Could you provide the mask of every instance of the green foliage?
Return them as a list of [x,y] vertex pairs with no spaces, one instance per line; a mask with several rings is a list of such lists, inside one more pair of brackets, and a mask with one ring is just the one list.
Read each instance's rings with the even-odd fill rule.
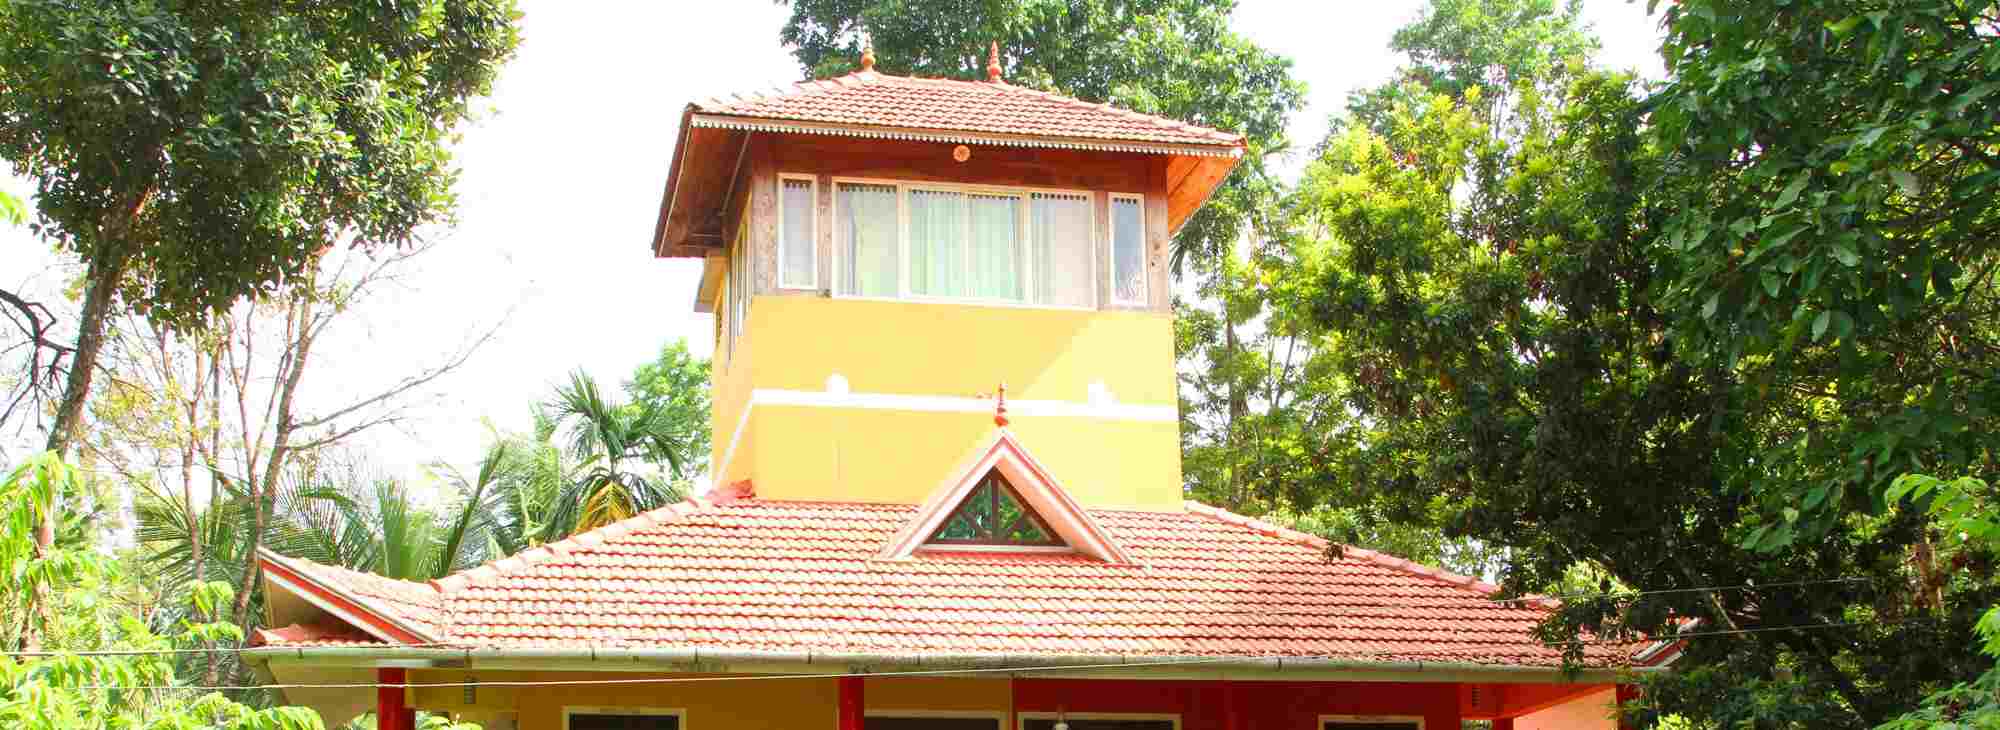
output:
[[[605,397],[593,378],[578,370],[544,407],[554,435],[561,437],[563,449],[574,464],[547,520],[545,541],[599,527],[667,504],[682,497],[684,488],[668,477],[680,477],[690,460],[693,435],[686,414],[676,410],[671,402],[644,401],[620,404]],[[665,474],[647,474],[625,468],[634,461],[667,470]]]
[[[1945,480],[1927,475],[1912,474],[1897,478],[1887,497],[1893,504],[1908,500],[1936,518],[1944,529],[1948,540],[1965,547],[1991,547],[2000,542],[2000,509],[1996,509],[1994,490],[1987,482],[1972,478]],[[1985,654],[1996,659],[1996,664],[1976,679],[1951,685],[1929,695],[1919,707],[1882,726],[1882,730],[1915,730],[1931,728],[1961,728],[1987,730],[2000,727],[2000,606],[1987,609],[1975,628]]]
[[1684,355],[1750,369],[1759,388],[1815,394],[1813,426],[1760,455],[1769,473],[1756,487],[1769,524],[1744,538],[1762,550],[1818,538],[1854,512],[1876,512],[1891,481],[1904,472],[1995,475],[1993,435],[2000,426],[2000,298],[1993,274],[2000,262],[2000,130],[2000,45],[1992,42],[1997,23],[1990,4],[1935,0],[1890,4],[1796,0],[1761,4],[1686,2],[1669,8],[1666,56],[1673,79],[1655,98],[1657,137],[1670,147],[1690,181],[1669,201],[1678,207],[1663,228],[1679,270],[1662,284],[1681,315],[1676,331]]
[[711,442],[710,362],[694,357],[689,351],[685,340],[675,340],[663,346],[656,360],[639,366],[623,387],[629,397],[642,408],[662,412],[680,437],[683,453],[683,473],[695,473],[705,465]]
[[1263,156],[1287,147],[1283,134],[1287,115],[1303,106],[1305,87],[1290,76],[1290,61],[1259,47],[1228,29],[1233,0],[999,0],[971,4],[956,0],[789,0],[793,13],[780,35],[808,74],[821,78],[857,67],[864,33],[872,41],[882,73],[984,79],[990,42],[999,42],[1007,82],[1245,134],[1250,152],[1202,212],[1184,226],[1174,241],[1175,270],[1185,261],[1212,266],[1274,184],[1265,175]]
[[[49,550],[37,548],[34,535],[43,513],[62,500],[78,498],[83,480],[75,468],[44,452],[16,467],[0,486],[0,570],[13,579],[10,600],[41,601],[43,605],[8,615],[37,623],[33,633],[42,638],[47,656],[0,657],[0,726],[36,730],[87,728],[277,730],[308,730],[322,727],[317,715],[302,707],[252,708],[211,692],[179,685],[171,655],[152,652],[241,640],[241,630],[232,624],[183,621],[176,624],[171,638],[156,635],[136,608],[122,598],[142,591],[133,575],[94,546],[60,544]],[[205,582],[190,586],[192,602],[205,614],[215,615],[232,600],[229,583]],[[10,622],[7,645],[15,647],[20,628]]]
[[[1497,52],[1464,52],[1493,41],[1482,29],[1526,11],[1556,25],[1508,23],[1571,38],[1574,10],[1520,2],[1441,2],[1398,41],[1439,45],[1412,56],[1441,66],[1397,81],[1395,92],[1356,96],[1355,123],[1337,128],[1291,201],[1288,245],[1301,265],[1271,268],[1272,284],[1325,341],[1354,448],[1329,449],[1323,478],[1292,480],[1287,502],[1359,510],[1504,550],[1504,586],[1526,592],[1573,585],[1579,569],[1599,575],[1605,589],[1744,588],[1572,600],[1541,632],[1546,639],[1669,633],[1684,620],[1760,634],[1691,640],[1674,673],[1648,680],[1646,721],[1677,713],[1703,726],[1864,727],[1885,720],[1938,686],[1973,676],[1992,664],[1965,645],[1965,635],[1999,596],[1988,548],[1938,555],[1932,518],[1884,505],[1890,463],[1957,476],[1990,469],[1995,331],[1990,285],[1974,296],[1969,273],[1903,337],[1855,334],[1829,315],[1824,339],[1729,352],[1730,343],[1757,341],[1740,301],[1691,295],[1693,281],[1748,281],[1769,296],[1761,277],[1734,278],[1745,251],[1686,242],[1686,221],[1782,198],[1790,177],[1761,197],[1740,187],[1744,167],[1799,154],[1814,120],[1877,111],[1861,76],[1843,90],[1783,87],[1783,71],[1740,68],[1679,77],[1650,97],[1627,78],[1554,56],[1492,74]],[[1670,41],[1679,69],[1784,40],[1803,3],[1682,3],[1668,13],[1671,24],[1708,12],[1717,39]],[[1723,134],[1735,121],[1718,114],[1681,122],[1693,103],[1748,110],[1825,104],[1827,110],[1798,113],[1727,157],[1736,167],[1712,168],[1700,135]],[[1864,64],[1851,53],[1788,77],[1830,84],[1814,74]],[[1939,230],[1990,217],[1990,209],[1969,204]],[[1859,581],[1782,589],[1781,582],[1852,577]],[[1948,413],[1960,420],[1914,421],[1912,411]],[[1941,143],[1930,152],[1949,160],[1969,153]],[[1855,623],[1818,631],[1786,627]],[[1738,89],[1752,77],[1776,85]]]
[[1461,100],[1480,90],[1484,111],[1497,111],[1500,96],[1524,83],[1543,91],[1558,90],[1571,79],[1572,63],[1592,56],[1600,47],[1599,41],[1586,30],[1580,18],[1582,0],[1433,0],[1416,19],[1398,30],[1391,39],[1390,50],[1406,54],[1409,62],[1396,72],[1401,81],[1351,94],[1346,113],[1335,117],[1336,128],[1351,121],[1385,134],[1395,105],[1419,105],[1425,97],[1434,93]]
[[96,1],[50,2],[27,0],[0,5],[0,117],[9,133],[0,139],[0,155],[37,183],[38,231],[102,269],[131,271],[124,288],[128,304],[162,320],[190,322],[305,273],[316,252],[338,235],[369,243],[402,243],[449,212],[452,179],[446,144],[469,99],[484,92],[518,41],[512,4],[506,0],[340,4],[282,2],[250,7]]

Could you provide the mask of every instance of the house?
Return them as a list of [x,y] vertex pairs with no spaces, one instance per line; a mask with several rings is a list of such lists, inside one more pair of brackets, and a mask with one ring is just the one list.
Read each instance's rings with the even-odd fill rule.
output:
[[432,582],[403,582],[264,553],[268,624],[244,655],[331,723],[374,710],[383,729],[409,728],[413,710],[455,714],[491,728],[669,730],[818,727],[845,730],[1454,730],[1476,718],[1500,728],[1607,728],[1622,687],[1671,658],[1673,646],[1588,643],[1580,672],[1562,672],[1562,652],[1529,636],[1553,602],[1494,600],[1494,586],[1183,500],[1167,245],[1245,153],[1240,135],[1009,85],[995,54],[985,81],[903,78],[874,72],[872,53],[853,74],[686,107],[651,247],[657,256],[699,258],[706,270],[694,308],[715,314],[713,487],[702,496]]

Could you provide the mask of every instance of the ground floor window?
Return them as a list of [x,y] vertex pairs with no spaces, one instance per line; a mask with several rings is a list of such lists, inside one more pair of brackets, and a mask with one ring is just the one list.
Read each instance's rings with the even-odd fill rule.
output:
[[865,719],[865,730],[1001,730],[1002,720],[999,715],[909,712],[899,713],[869,714]]
[[1020,717],[1020,730],[1055,730],[1058,722],[1066,723],[1068,730],[1179,730],[1179,717],[1175,715],[1153,715],[1097,714],[1069,713],[1059,717],[1055,714],[1023,713]]
[[1425,730],[1422,718],[1393,716],[1330,716],[1321,718],[1321,730]]
[[683,730],[682,713],[678,710],[635,708],[565,708],[565,730]]

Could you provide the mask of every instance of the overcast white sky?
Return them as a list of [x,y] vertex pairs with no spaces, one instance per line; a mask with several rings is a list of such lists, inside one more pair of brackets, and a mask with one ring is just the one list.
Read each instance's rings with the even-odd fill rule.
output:
[[[487,114],[467,130],[458,152],[463,169],[461,226],[446,232],[400,291],[365,302],[337,341],[323,344],[305,387],[324,403],[369,390],[442,359],[480,327],[512,312],[501,333],[432,395],[415,402],[401,426],[369,433],[361,440],[381,467],[398,473],[434,460],[474,463],[487,436],[486,421],[504,428],[526,428],[528,401],[544,397],[565,373],[580,366],[610,386],[672,339],[685,338],[699,355],[710,351],[710,319],[691,310],[699,262],[653,259],[648,246],[681,110],[690,100],[795,81],[799,70],[776,37],[789,9],[767,2],[591,2],[523,0],[523,44],[518,58],[503,70]],[[1241,0],[1234,26],[1254,41],[1295,61],[1294,76],[1308,83],[1311,105],[1292,120],[1291,137],[1300,146],[1315,143],[1350,90],[1382,81],[1398,61],[1385,47],[1394,29],[1414,16],[1422,0]],[[1646,17],[1643,0],[1585,0],[1587,15],[1605,42],[1604,62],[1659,77],[1657,18]],[[0,232],[0,285],[48,291],[72,274],[23,229]],[[29,192],[22,180],[7,180],[10,191]]]

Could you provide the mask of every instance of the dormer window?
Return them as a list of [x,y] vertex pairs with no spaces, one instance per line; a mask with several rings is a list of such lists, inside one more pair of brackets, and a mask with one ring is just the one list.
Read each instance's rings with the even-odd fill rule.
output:
[[1061,547],[1066,545],[1043,520],[1024,504],[1019,493],[995,470],[989,473],[948,517],[926,543],[933,546],[1012,546]]
[[1090,193],[933,184],[835,180],[835,293],[841,296],[914,300],[983,302],[1088,308],[1096,306],[1097,256],[1096,214]]

